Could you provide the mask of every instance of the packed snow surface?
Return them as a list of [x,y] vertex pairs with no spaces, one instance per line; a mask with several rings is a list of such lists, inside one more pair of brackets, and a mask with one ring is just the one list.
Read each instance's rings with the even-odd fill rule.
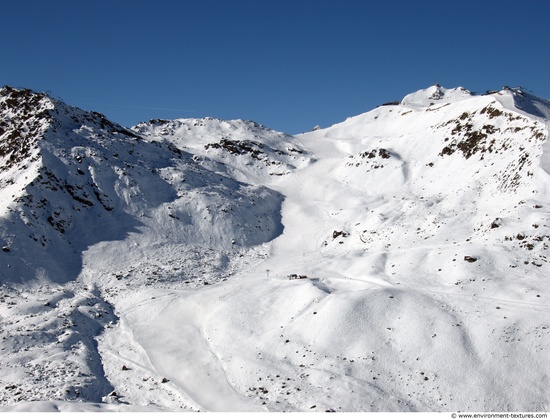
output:
[[550,243],[550,165],[547,144],[550,103],[516,88],[476,95],[462,88],[448,89],[436,85],[330,127],[291,137],[250,121],[224,121],[211,118],[149,121],[129,129],[31,91],[3,88],[0,103],[1,214],[0,295],[0,409],[19,411],[339,411],[548,411],[550,363],[549,247]]

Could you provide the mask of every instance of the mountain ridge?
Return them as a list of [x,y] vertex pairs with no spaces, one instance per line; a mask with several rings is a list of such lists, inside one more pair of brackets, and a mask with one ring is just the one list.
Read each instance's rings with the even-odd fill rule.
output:
[[541,385],[550,372],[544,347],[550,342],[548,264],[550,206],[547,143],[550,102],[513,88],[477,96],[462,88],[448,89],[435,85],[335,125],[292,137],[250,121],[203,118],[152,120],[127,129],[109,121],[101,114],[82,111],[28,90],[2,88],[0,144],[2,198],[0,275],[3,350],[0,403],[8,408],[34,408],[23,403],[42,400],[41,409],[72,409],[71,400],[83,401],[83,410],[155,408],[171,410],[336,411],[545,411],[550,401]]

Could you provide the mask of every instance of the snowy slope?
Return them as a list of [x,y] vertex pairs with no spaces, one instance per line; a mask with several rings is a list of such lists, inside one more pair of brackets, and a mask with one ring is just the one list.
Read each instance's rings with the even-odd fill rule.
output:
[[236,179],[246,182],[263,183],[275,176],[284,176],[296,169],[305,167],[312,161],[311,157],[296,138],[270,129],[251,121],[236,120],[232,121],[221,120],[213,118],[204,118],[200,119],[154,120],[145,123],[140,123],[132,129],[151,140],[160,139],[168,140],[179,148],[208,159],[217,162],[216,169],[230,175]]
[[[208,169],[204,158],[200,161],[166,141],[145,140],[133,132],[111,123],[100,114],[83,112],[42,96],[50,110],[44,114],[42,107],[36,107],[24,120],[47,128],[35,134],[33,130],[26,136],[34,149],[25,156],[18,156],[17,173],[12,176],[13,166],[8,166],[3,180],[10,186],[2,192],[7,214],[3,241],[12,250],[4,254],[1,262],[12,265],[1,272],[5,278],[28,280],[37,275],[32,269],[42,269],[42,274],[55,282],[64,282],[77,276],[81,268],[81,252],[96,243],[123,240],[126,236],[148,230],[140,237],[155,243],[192,244],[227,249],[234,245],[253,245],[270,240],[280,232],[279,211],[281,196],[260,186],[241,183],[223,173]],[[9,102],[12,97],[38,97],[30,93],[11,90],[4,102]],[[256,222],[255,230],[238,222],[247,217]],[[17,128],[9,127],[2,137],[11,138],[18,134]],[[19,151],[15,145],[4,158],[10,162]],[[40,256],[41,262],[27,263],[22,258],[31,254],[34,259]],[[20,238],[16,242],[11,238],[16,235]],[[10,196],[12,189],[17,193]]]
[[[70,401],[81,401],[82,410],[139,409],[234,411],[548,411],[550,402],[548,393],[550,326],[548,245],[550,241],[547,143],[550,102],[514,88],[477,96],[462,88],[448,89],[436,85],[406,96],[400,103],[382,106],[333,126],[293,137],[247,121],[223,121],[211,118],[152,121],[127,129],[39,94],[6,88],[2,92],[2,195],[1,314],[2,351],[0,401],[9,410],[74,410]],[[16,154],[18,141],[29,144]]]
[[[2,138],[4,162],[2,200],[4,211],[0,226],[3,251],[0,255],[0,280],[4,289],[2,316],[6,347],[3,358],[4,367],[16,365],[14,378],[5,373],[2,400],[7,401],[25,400],[19,390],[20,373],[37,375],[41,390],[25,384],[38,398],[57,399],[80,397],[99,402],[112,388],[105,378],[95,338],[115,318],[114,309],[106,300],[110,283],[120,281],[138,288],[145,285],[175,283],[178,288],[191,288],[225,280],[250,247],[270,240],[281,233],[280,212],[282,196],[260,185],[246,184],[208,168],[206,158],[198,162],[190,154],[165,141],[146,141],[135,133],[108,121],[100,114],[81,111],[35,92],[4,88],[2,92],[3,129]],[[76,345],[85,346],[71,367],[60,364],[54,368],[62,373],[51,373],[51,358],[68,356]],[[87,374],[91,378],[66,380],[67,367],[77,377]],[[86,310],[83,320],[82,305],[98,308]],[[29,325],[23,328],[19,325],[24,319]],[[32,296],[30,304],[22,293]],[[21,347],[30,353],[22,356]]]
[[[249,279],[257,282],[269,268],[271,280],[257,287],[257,293],[232,297],[238,303],[221,305],[208,321],[206,334],[226,361],[230,383],[275,410],[309,410],[311,406],[323,410],[546,410],[549,402],[544,382],[548,374],[546,348],[548,341],[547,268],[548,230],[547,175],[540,167],[541,150],[547,134],[545,125],[505,107],[493,95],[433,103],[416,100],[414,104],[383,107],[329,128],[300,136],[300,140],[318,158],[317,163],[275,186],[286,198],[283,214],[285,233],[274,241],[271,256]],[[291,272],[308,276],[306,280],[284,281]],[[244,300],[254,298],[254,308],[243,311]],[[243,330],[238,339],[231,339],[236,330]]]

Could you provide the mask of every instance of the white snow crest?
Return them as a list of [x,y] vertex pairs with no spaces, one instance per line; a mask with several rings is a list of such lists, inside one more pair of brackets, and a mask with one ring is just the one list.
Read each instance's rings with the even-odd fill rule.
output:
[[447,89],[437,84],[436,84],[426,89],[423,89],[405,96],[401,102],[402,105],[416,107],[427,107],[435,104],[436,103],[451,103],[467,99],[472,97],[472,93],[462,87]]

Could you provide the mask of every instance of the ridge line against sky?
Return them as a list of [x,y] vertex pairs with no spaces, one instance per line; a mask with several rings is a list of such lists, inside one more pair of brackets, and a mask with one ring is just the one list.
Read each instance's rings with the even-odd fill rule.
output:
[[168,119],[211,116],[216,118],[253,120],[274,129],[294,134],[310,130],[314,126],[326,127],[437,82],[448,88],[462,86],[476,93],[506,85],[521,86],[542,97],[550,98],[547,73],[550,57],[548,53],[550,3],[542,0],[512,1],[426,1],[292,0],[266,1],[244,0],[164,0],[154,3],[142,0],[99,0],[92,2],[20,0],[7,2],[3,7],[5,19],[0,28],[2,65],[0,69],[0,84],[51,92],[71,105],[101,112],[117,123],[128,126],[154,118]]

